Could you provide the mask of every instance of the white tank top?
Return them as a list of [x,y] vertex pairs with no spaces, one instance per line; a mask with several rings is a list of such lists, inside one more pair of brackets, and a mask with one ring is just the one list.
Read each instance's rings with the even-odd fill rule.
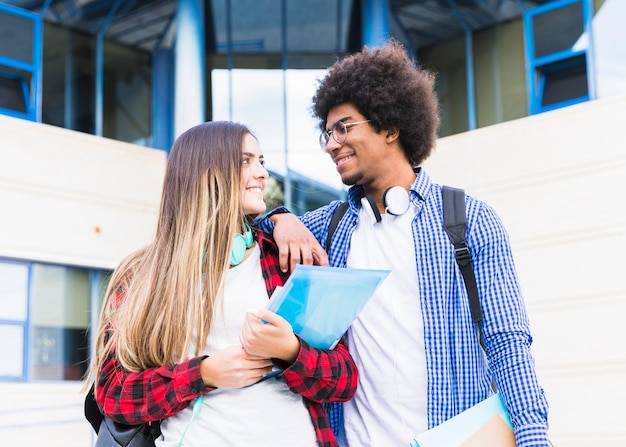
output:
[[[288,445],[312,447],[317,446],[316,438],[309,413],[305,406],[302,396],[292,392],[283,381],[272,378],[245,388],[235,389],[218,389],[210,392],[203,397],[199,412],[191,421],[193,403],[179,413],[163,421],[161,425],[162,435],[156,442],[157,447],[178,446],[185,430],[187,429],[182,445],[186,447],[205,446],[267,446]],[[238,266],[229,269],[226,279],[223,309],[223,315],[218,311],[205,353],[209,355],[213,352],[231,345],[239,345],[238,338],[246,311],[251,308],[263,308],[267,306],[268,298],[260,266],[260,251],[257,243],[252,254]]]

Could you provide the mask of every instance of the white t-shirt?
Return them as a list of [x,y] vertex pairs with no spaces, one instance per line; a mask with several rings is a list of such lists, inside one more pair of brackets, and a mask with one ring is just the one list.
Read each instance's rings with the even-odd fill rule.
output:
[[[183,445],[187,447],[194,446],[260,446],[290,445],[312,447],[317,446],[314,430],[309,413],[301,396],[291,391],[282,380],[271,378],[248,387],[236,389],[218,389],[205,394],[199,411],[192,421],[193,403],[179,413],[163,421],[161,425],[162,435],[156,442],[157,447],[178,446],[185,430]],[[230,269],[227,273],[222,314],[220,310],[222,303],[218,303],[217,317],[204,354],[210,354],[231,345],[240,345],[238,338],[246,311],[252,308],[265,308],[269,302],[260,265],[260,251],[257,243],[250,256],[240,264]]]
[[344,405],[345,433],[348,446],[353,447],[407,446],[417,434],[427,429],[427,379],[424,342],[424,332],[419,293],[414,242],[411,223],[417,212],[412,204],[407,212],[399,216],[383,214],[381,223],[374,224],[362,208],[358,224],[352,236],[347,266],[353,268],[388,269],[392,272],[358,316],[348,332],[349,350],[359,368],[359,384],[354,398]]

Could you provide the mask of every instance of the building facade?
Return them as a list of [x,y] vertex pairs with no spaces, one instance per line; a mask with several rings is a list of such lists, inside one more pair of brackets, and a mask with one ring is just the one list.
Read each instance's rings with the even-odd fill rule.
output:
[[[270,169],[284,193],[284,202],[298,213],[346,194],[333,167],[318,147],[316,126],[308,112],[316,81],[338,57],[381,42],[390,35],[403,42],[419,63],[437,72],[443,120],[437,151],[427,166],[436,181],[458,185],[494,204],[510,228],[538,343],[538,368],[555,411],[552,417],[554,445],[577,447],[601,439],[605,445],[617,446],[625,443],[624,412],[607,402],[621,400],[616,385],[626,377],[626,358],[615,353],[626,337],[597,322],[623,312],[624,288],[614,281],[619,277],[608,241],[623,245],[626,223],[620,212],[609,214],[608,201],[623,184],[625,142],[614,114],[626,113],[619,98],[626,94],[626,48],[619,48],[624,39],[625,3],[620,0],[487,1],[201,0],[138,1],[101,0],[0,1],[0,206],[0,396],[0,440],[22,445],[26,433],[39,433],[53,445],[91,445],[94,436],[82,417],[80,386],[90,352],[90,328],[94,327],[108,275],[123,256],[151,240],[168,148],[178,133],[201,121],[226,119],[246,122],[258,135]],[[578,336],[578,324],[584,327],[595,285],[599,284],[595,338]],[[606,225],[581,220],[560,238],[547,225],[568,227],[579,208],[608,219]],[[585,248],[593,262],[586,267],[558,267],[562,256],[572,261],[577,248]],[[582,178],[600,186],[594,194],[564,181],[582,173]],[[563,214],[546,199],[533,206],[511,206],[523,202],[526,194],[564,203]],[[595,401],[573,391],[594,383]],[[554,263],[557,272],[548,278],[541,275]],[[571,323],[553,324],[565,312]],[[561,349],[571,339],[579,349]],[[603,350],[586,349],[593,339]],[[592,240],[607,250],[588,249]],[[575,284],[560,291],[555,284]],[[585,411],[571,410],[583,401]]]

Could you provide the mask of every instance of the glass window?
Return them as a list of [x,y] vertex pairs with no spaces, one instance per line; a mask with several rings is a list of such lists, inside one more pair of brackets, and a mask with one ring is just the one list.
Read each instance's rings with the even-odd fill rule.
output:
[[586,38],[584,25],[590,13],[589,3],[579,0],[564,1],[551,3],[527,11],[524,16],[527,46],[530,50],[527,70],[528,76],[528,92],[530,115],[588,100],[590,99],[590,91],[587,73],[588,69],[587,63],[588,39]]
[[532,27],[534,38],[534,57],[538,58],[562,51],[570,50],[581,36],[584,32],[582,2],[577,2],[566,6],[539,14],[533,17],[532,22]]
[[543,69],[543,85],[542,106],[544,107],[569,101],[579,98],[588,98],[587,68],[584,55],[574,59],[565,61]]
[[33,51],[34,21],[31,19],[0,10],[0,56],[29,64],[33,63]]
[[2,108],[22,113],[27,113],[28,109],[27,105],[28,97],[28,80],[31,75],[24,73],[20,73],[16,70],[11,70],[7,69],[6,71],[0,71],[0,108]]
[[[232,70],[212,70],[213,120],[232,120],[246,123],[259,138],[269,169],[282,174],[286,174],[285,145],[289,148],[289,158],[288,163],[291,169],[306,173],[314,179],[320,175],[325,176],[318,179],[328,185],[329,178],[340,187],[340,181],[327,156],[320,151],[318,141],[319,131],[309,112],[316,84],[316,79],[324,74],[326,70],[257,70],[236,69]],[[282,101],[286,94],[286,102]]]
[[64,128],[94,134],[95,128],[95,42],[93,37],[82,33],[45,23],[44,28],[43,62],[42,67],[43,74],[42,97],[42,122]]
[[133,49],[108,42],[104,44],[104,90],[103,94],[104,104],[103,136],[122,141],[143,145],[150,145],[151,127],[151,96],[152,74],[151,56],[147,52]]
[[28,267],[23,264],[0,262],[0,320],[6,320],[25,321],[27,317],[28,279]]
[[[96,37],[72,30],[64,29],[47,23],[44,29],[43,85],[42,102],[42,119],[44,123],[92,134],[95,132],[96,68]],[[151,145],[151,115],[152,61],[149,53],[109,42],[104,42],[103,55],[103,136],[121,141],[144,145]]]
[[31,320],[30,351],[31,377],[36,380],[80,380],[86,370],[88,355],[87,331],[89,320],[90,287],[88,270],[67,267],[37,264],[33,264],[31,284]]
[[0,3],[0,60],[0,113],[27,119],[34,119],[34,110],[31,100],[31,84],[34,75],[36,63],[33,56],[35,24],[36,16],[27,12],[18,12],[3,10]]
[[281,10],[283,2],[272,0],[215,0],[211,2],[214,33],[217,53],[228,53],[230,47],[234,53],[279,53],[283,50],[281,28],[285,14],[287,50],[291,52],[344,52],[346,48],[352,2],[333,0],[301,0],[297,2],[285,1],[286,11]]
[[460,37],[419,50],[419,62],[428,69],[433,69],[437,74],[436,89],[439,99],[441,112],[444,117],[439,133],[441,137],[467,131],[469,126],[466,61],[464,37]]
[[343,53],[347,51],[348,36],[352,6],[352,1],[328,0],[301,0],[297,2],[287,2],[287,18],[286,22],[287,48],[288,52],[330,52]]
[[19,325],[10,325],[0,323],[0,355],[2,359],[0,363],[0,377],[21,378],[24,374],[23,368],[24,336],[24,327]]
[[28,308],[28,266],[24,264],[5,262],[0,262],[0,359],[0,377],[20,378],[24,377],[24,341]]
[[111,271],[91,270],[55,265],[24,263],[0,260],[0,359],[0,380],[80,380],[86,372],[90,352],[88,327],[97,327],[100,308],[110,277]]
[[246,123],[259,138],[269,167],[273,169],[278,165],[284,172],[284,117],[283,94],[283,75],[282,70],[267,70],[236,69],[232,70],[212,70],[212,115],[214,120],[231,120]]

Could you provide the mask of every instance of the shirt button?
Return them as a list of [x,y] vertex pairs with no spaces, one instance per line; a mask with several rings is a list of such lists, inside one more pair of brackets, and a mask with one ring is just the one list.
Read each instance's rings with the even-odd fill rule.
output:
[[197,394],[197,390],[195,389],[193,389],[191,390],[192,394]]

